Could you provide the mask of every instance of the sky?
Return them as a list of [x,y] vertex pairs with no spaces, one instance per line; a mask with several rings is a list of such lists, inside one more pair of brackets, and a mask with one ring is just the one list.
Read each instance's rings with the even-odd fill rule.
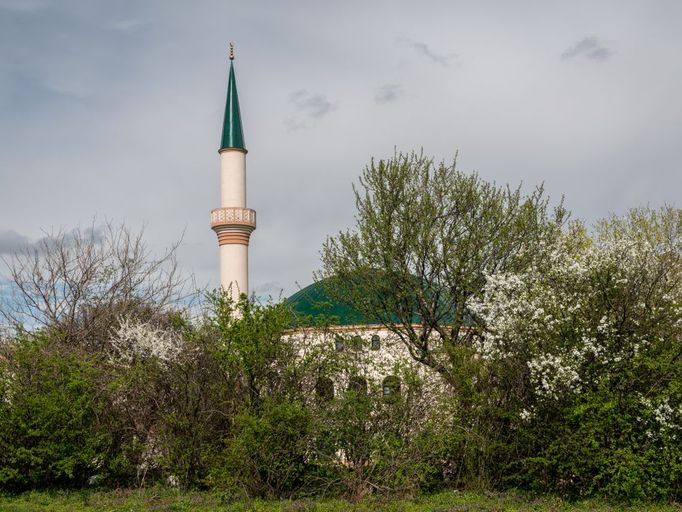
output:
[[0,256],[6,258],[52,231],[86,227],[108,220],[143,230],[150,249],[159,253],[181,239],[177,263],[201,288],[218,286],[218,244],[209,226],[209,210],[219,206],[219,145],[227,82],[229,41],[236,43],[235,69],[247,149],[247,205],[258,212],[258,225],[250,244],[250,287],[259,296],[285,297],[310,283],[320,264],[319,252],[325,238],[354,225],[353,184],[369,161],[415,150],[450,163],[458,151],[457,167],[499,184],[521,185],[528,192],[541,183],[555,203],[563,196],[572,216],[588,222],[638,206],[680,205],[682,145],[682,1],[469,1],[373,2],[160,0],[0,0]]

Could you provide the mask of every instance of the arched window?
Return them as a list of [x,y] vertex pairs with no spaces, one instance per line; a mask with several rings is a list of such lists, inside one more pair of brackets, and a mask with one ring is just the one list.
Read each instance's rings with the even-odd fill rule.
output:
[[385,378],[382,383],[382,391],[384,397],[398,397],[400,394],[400,389],[401,385],[400,380],[398,377],[392,375]]
[[363,345],[363,341],[362,337],[358,335],[353,335],[355,336],[350,337],[348,345],[351,349],[356,350],[361,350]]
[[316,380],[315,390],[318,397],[323,400],[326,401],[332,400],[334,397],[334,385],[331,379],[325,376],[321,376]]
[[358,394],[367,394],[367,382],[365,378],[358,375],[354,375],[349,378],[348,390],[354,392]]
[[375,334],[371,337],[371,350],[380,350],[381,346],[381,340],[379,335]]

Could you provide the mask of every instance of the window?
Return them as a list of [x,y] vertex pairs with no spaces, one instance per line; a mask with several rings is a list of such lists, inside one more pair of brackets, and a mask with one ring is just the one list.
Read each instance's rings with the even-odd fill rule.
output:
[[366,379],[358,375],[354,375],[349,378],[348,390],[354,392],[358,394],[367,394],[367,383]]
[[376,334],[371,337],[371,350],[380,350],[381,346],[381,340],[379,335]]
[[324,376],[322,376],[317,379],[315,386],[315,390],[318,397],[323,400],[326,401],[332,400],[334,397],[334,385],[331,379]]
[[363,340],[361,336],[357,335],[353,336],[349,339],[349,347],[355,350],[361,350],[363,345]]
[[387,398],[392,397],[398,397],[400,394],[400,388],[401,384],[399,378],[395,376],[387,376],[383,381],[382,386],[383,396]]

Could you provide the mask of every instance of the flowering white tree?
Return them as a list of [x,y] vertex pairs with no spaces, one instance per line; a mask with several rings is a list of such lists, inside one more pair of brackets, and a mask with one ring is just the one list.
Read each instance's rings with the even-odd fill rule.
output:
[[682,212],[668,208],[658,212],[634,210],[624,219],[613,218],[600,224],[595,241],[590,240],[581,225],[575,225],[533,265],[522,273],[501,273],[488,275],[483,298],[469,301],[469,307],[485,324],[485,335],[477,346],[482,357],[487,361],[523,360],[534,396],[539,400],[558,399],[565,393],[580,393],[587,384],[594,386],[600,379],[608,379],[622,367],[644,362],[651,353],[671,350],[672,363],[679,360],[682,344]]
[[[622,218],[613,217],[600,223],[592,240],[579,223],[572,226],[555,245],[541,249],[535,263],[523,272],[488,274],[482,298],[469,300],[469,307],[484,325],[483,335],[476,348],[487,370],[504,374],[508,395],[515,396],[508,408],[518,417],[517,428],[532,428],[530,436],[541,446],[543,434],[550,440],[543,448],[542,471],[558,460],[553,470],[563,485],[582,489],[602,486],[619,496],[651,493],[663,495],[682,480],[682,442],[682,253],[682,211],[668,207],[659,210],[635,209]],[[592,480],[578,484],[580,472]]]
[[156,358],[163,364],[167,364],[177,358],[182,351],[184,345],[181,336],[170,330],[157,328],[149,323],[126,317],[120,317],[118,327],[114,332],[110,341],[114,356],[112,361],[129,366],[135,361],[151,358]]

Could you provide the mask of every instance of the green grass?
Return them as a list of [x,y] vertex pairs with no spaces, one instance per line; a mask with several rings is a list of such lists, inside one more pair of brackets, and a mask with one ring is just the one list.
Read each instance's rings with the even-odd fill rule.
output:
[[0,512],[73,512],[96,511],[119,512],[153,511],[160,512],[201,512],[205,511],[264,512],[469,512],[505,511],[513,512],[552,512],[575,511],[614,512],[619,511],[682,512],[682,504],[642,504],[625,506],[593,500],[571,503],[553,497],[533,498],[518,494],[478,494],[462,492],[445,492],[411,501],[396,500],[388,501],[370,499],[355,503],[339,500],[255,501],[228,502],[217,493],[183,492],[150,489],[146,490],[121,490],[102,492],[85,491],[81,492],[32,492],[14,496],[8,495],[0,496]]

